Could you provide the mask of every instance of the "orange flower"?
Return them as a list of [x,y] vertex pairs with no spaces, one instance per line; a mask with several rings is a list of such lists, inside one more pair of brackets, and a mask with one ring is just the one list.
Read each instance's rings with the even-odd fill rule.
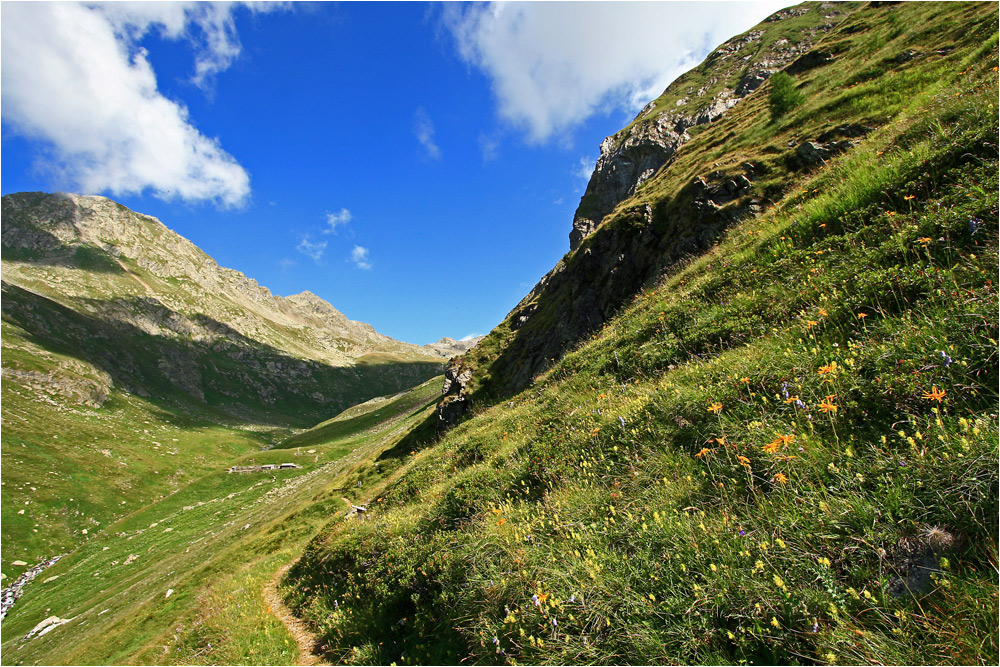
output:
[[808,320],[807,322],[807,326],[810,327],[810,328],[818,325],[818,322],[813,320]]
[[829,395],[818,406],[821,411],[828,413],[832,412],[834,413],[838,411],[838,406],[834,405],[832,401],[837,395]]
[[905,197],[904,195],[904,200],[909,201],[913,199],[915,199],[915,195],[906,195]]
[[818,312],[819,316],[824,317],[828,316],[828,312],[824,309],[820,308]]
[[946,392],[937,388],[936,386],[933,386],[931,392],[924,392],[922,398],[929,400],[934,400],[940,403],[945,396]]
[[781,445],[781,440],[775,440],[763,446],[762,451],[769,454],[773,454],[777,452]]
[[858,319],[862,319],[867,317],[867,314],[862,312],[863,313],[858,313],[857,316]]
[[745,384],[749,384],[750,382],[750,378],[748,377],[744,377],[740,379],[740,383],[741,382]]
[[725,437],[720,437],[722,438],[717,438],[716,437],[715,442],[721,446],[726,446],[726,442],[727,438]]
[[710,453],[714,450],[707,448],[702,448],[695,456],[696,458],[701,459],[705,454]]
[[500,518],[497,523],[498,526],[502,526],[506,521],[506,518]]
[[737,458],[740,465],[748,469],[750,468],[750,461],[746,456],[739,455]]
[[819,375],[824,375],[829,373],[833,373],[837,371],[838,365],[835,361],[827,365],[821,366],[818,370]]
[[916,240],[920,243],[925,246],[932,242],[932,240],[930,237],[922,237]]
[[714,403],[707,407],[707,411],[711,412],[716,413],[720,412],[723,408],[722,403]]
[[785,475],[779,472],[774,475],[774,481],[779,483],[783,485],[787,483],[788,479]]
[[795,403],[801,400],[799,396],[794,396],[788,398],[784,400],[784,403],[788,404]]

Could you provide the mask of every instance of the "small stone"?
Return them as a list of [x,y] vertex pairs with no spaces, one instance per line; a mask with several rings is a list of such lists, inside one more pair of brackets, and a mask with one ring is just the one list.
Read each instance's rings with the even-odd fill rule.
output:
[[11,563],[12,566],[16,566],[20,567],[28,565],[27,564],[27,563],[21,560],[16,560]]
[[170,590],[169,588],[165,595],[165,598],[169,598],[173,593],[174,591],[175,590],[171,588]]
[[60,575],[54,575],[52,576],[47,578],[41,583],[48,583],[53,581],[59,578]]

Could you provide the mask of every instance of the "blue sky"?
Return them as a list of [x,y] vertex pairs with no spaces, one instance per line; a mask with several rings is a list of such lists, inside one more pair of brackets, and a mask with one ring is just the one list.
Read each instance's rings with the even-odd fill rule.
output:
[[425,344],[445,336],[458,338],[490,331],[567,250],[572,218],[604,137],[617,131],[679,74],[695,65],[713,48],[783,6],[781,2],[441,4],[408,3],[24,3],[4,2],[0,8],[2,62],[2,193],[35,190],[103,194],[162,221],[227,267],[241,271],[279,295],[311,290],[348,315],[400,340]]

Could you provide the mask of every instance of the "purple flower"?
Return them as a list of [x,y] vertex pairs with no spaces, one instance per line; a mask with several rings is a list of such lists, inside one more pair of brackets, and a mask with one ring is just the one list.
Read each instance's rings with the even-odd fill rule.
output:
[[623,417],[621,416],[619,416],[619,420],[621,425],[624,429],[625,426],[625,423]]
[[533,594],[531,599],[533,603],[537,606],[540,606],[540,603],[537,594]]

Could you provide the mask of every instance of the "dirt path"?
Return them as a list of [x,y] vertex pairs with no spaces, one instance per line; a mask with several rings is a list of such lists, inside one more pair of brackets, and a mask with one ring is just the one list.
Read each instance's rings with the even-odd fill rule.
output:
[[297,561],[297,559],[279,569],[275,575],[263,589],[263,597],[268,607],[268,611],[281,621],[298,644],[299,654],[296,664],[309,666],[314,665],[328,665],[316,651],[317,638],[308,628],[304,622],[292,614],[283,601],[277,589],[278,584],[283,576]]

